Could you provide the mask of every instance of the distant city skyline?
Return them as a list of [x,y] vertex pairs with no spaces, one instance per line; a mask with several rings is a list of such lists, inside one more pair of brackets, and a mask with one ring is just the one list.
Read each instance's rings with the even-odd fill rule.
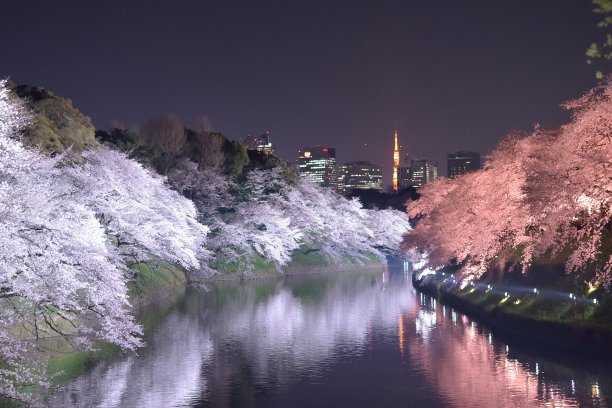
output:
[[[464,174],[484,168],[484,163],[480,157],[487,157],[478,152],[463,150],[446,153],[446,174],[440,174],[439,169],[439,164],[427,157],[406,153],[402,163],[398,143],[398,133],[396,128],[394,132],[394,146],[392,154],[393,170],[391,183],[385,183],[382,179],[382,165],[373,162],[366,157],[357,160],[351,159],[343,164],[336,159],[337,152],[335,147],[328,146],[304,147],[300,149],[297,161],[293,162],[303,177],[322,185],[322,175],[326,170],[322,170],[330,165],[335,166],[338,179],[338,185],[333,187],[343,194],[347,183],[346,191],[350,190],[349,183],[341,180],[349,175],[347,171],[351,165],[360,164],[366,164],[370,167],[374,166],[376,169],[377,189],[389,189],[396,192],[409,186],[419,188],[439,177],[444,177],[452,179]],[[315,166],[323,165],[319,170],[312,173],[310,164],[315,159]],[[369,182],[364,179],[357,183],[364,186],[356,188],[371,188]],[[327,156],[329,151],[333,158],[333,163],[326,160],[321,161],[323,155]],[[266,140],[269,141],[269,131],[266,135]],[[271,143],[269,148],[273,148]],[[371,176],[367,176],[368,181]],[[361,173],[360,169],[357,173]]]
[[[358,0],[351,2],[239,2],[231,8],[223,2],[91,2],[24,0],[5,2],[0,19],[0,37],[4,44],[0,75],[19,83],[38,85],[69,99],[101,129],[113,120],[129,126],[142,124],[149,118],[173,111],[190,127],[198,116],[207,115],[216,130],[235,140],[271,131],[279,158],[293,162],[303,145],[334,145],[340,162],[365,159],[382,165],[384,186],[391,184],[393,132],[397,123],[401,153],[430,158],[439,164],[440,174],[446,174],[446,153],[462,150],[489,152],[503,135],[513,130],[529,130],[537,123],[550,128],[566,122],[569,116],[558,106],[566,100],[576,98],[595,84],[594,68],[585,63],[585,49],[601,36],[591,2],[570,0],[515,1],[502,3],[479,0],[468,2],[407,2]],[[16,16],[27,16],[27,30],[23,29],[24,20]]]

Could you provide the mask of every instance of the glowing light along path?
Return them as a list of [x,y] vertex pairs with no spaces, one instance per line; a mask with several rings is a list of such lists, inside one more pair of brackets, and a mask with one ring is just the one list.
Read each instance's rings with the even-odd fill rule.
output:
[[[489,284],[477,283],[467,280],[458,280],[451,274],[440,272],[436,272],[428,268],[417,275],[416,280],[421,282],[425,279],[429,280],[434,279],[439,282],[442,281],[445,290],[459,288],[464,290],[467,286],[471,287],[469,294],[478,291],[490,292],[504,296],[500,303],[501,304],[509,300],[512,296],[534,294],[540,297],[556,298],[560,300],[566,298],[578,303],[585,303],[600,304],[596,298],[580,297],[572,293],[550,290],[541,290],[537,288],[527,287],[509,286],[505,285],[497,288]],[[516,299],[513,304],[519,304],[523,299]],[[594,291],[589,290],[589,294]]]

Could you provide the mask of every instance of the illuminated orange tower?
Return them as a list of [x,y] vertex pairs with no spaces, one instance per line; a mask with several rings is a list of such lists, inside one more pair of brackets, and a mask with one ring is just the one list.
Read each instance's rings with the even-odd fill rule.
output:
[[394,163],[393,170],[393,191],[396,192],[398,191],[398,170],[400,161],[399,157],[398,138],[398,134],[397,129],[395,129],[394,140],[394,148],[393,159]]

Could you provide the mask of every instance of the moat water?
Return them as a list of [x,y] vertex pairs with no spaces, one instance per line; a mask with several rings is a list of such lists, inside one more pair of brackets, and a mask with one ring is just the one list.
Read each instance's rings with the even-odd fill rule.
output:
[[204,290],[191,289],[142,316],[147,326],[146,346],[135,355],[120,356],[99,363],[85,374],[61,387],[47,402],[54,407],[428,407],[608,406],[612,400],[612,374],[609,363],[583,360],[560,352],[510,344],[466,316],[415,291],[411,285],[410,274],[399,265],[378,271],[353,271],[224,284]]

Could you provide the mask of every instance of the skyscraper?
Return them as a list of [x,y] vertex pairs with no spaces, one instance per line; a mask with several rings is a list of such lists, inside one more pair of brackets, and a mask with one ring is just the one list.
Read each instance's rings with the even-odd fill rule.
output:
[[335,148],[325,147],[306,147],[300,151],[298,163],[298,168],[300,177],[325,187],[329,187],[336,191],[338,190],[338,168],[335,155]]
[[262,152],[266,154],[274,155],[274,149],[271,137],[270,132],[267,132],[260,136],[252,136],[250,135],[243,140],[243,142],[249,149],[256,150]]
[[353,161],[342,166],[342,173],[339,182],[342,192],[349,191],[355,189],[369,189],[382,190],[382,170],[380,165],[373,164],[367,161]]
[[416,188],[423,187],[425,184],[434,180],[438,177],[437,165],[433,162],[425,158],[415,158],[411,160],[410,169],[410,185]]
[[269,131],[259,137],[259,142],[257,145],[256,149],[261,152],[272,155],[274,155],[274,149]]
[[408,187],[411,186],[411,169],[408,163],[405,165],[398,168],[398,187],[400,190]]
[[400,167],[399,170],[399,188],[405,188],[411,186],[417,188],[424,186],[425,184],[434,180],[438,177],[438,173],[437,164],[425,158],[410,158],[406,157],[406,166]]
[[476,152],[462,151],[447,154],[448,179],[453,179],[463,174],[474,171],[479,170],[481,166],[480,154]]
[[397,129],[395,129],[394,138],[394,143],[393,164],[394,162],[393,171],[393,191],[396,192],[398,191],[398,170],[400,162],[399,155],[398,138],[398,134]]
[[411,176],[410,159],[409,154],[405,154],[404,161],[404,166],[398,167],[398,188],[403,189],[411,186]]

